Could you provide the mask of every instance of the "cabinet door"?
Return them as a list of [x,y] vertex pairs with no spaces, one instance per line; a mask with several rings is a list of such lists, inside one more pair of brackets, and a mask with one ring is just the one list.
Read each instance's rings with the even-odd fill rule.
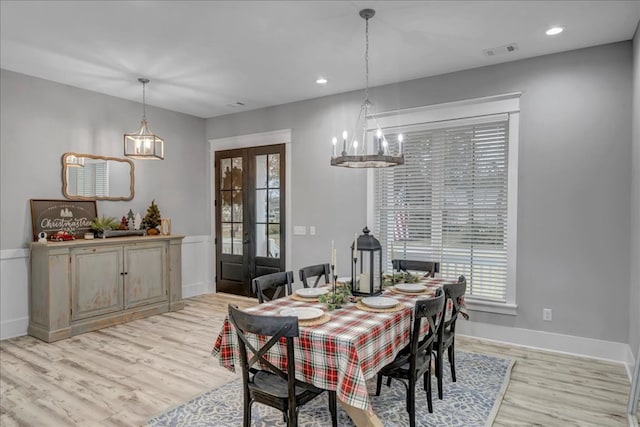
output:
[[168,301],[168,296],[166,278],[167,277],[166,250],[167,245],[163,243],[151,243],[128,246],[125,246],[124,250],[126,279],[125,284],[125,308],[165,301]]
[[72,307],[71,320],[77,320],[122,310],[123,306],[122,246],[78,249],[71,250],[71,260],[72,264],[71,275],[71,285],[72,289],[71,300]]

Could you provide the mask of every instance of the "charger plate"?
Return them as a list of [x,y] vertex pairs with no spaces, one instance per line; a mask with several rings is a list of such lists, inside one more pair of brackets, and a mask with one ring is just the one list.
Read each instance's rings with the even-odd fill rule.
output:
[[315,319],[305,320],[299,320],[299,326],[309,327],[312,326],[316,326],[321,325],[328,322],[331,318],[329,314],[325,313],[323,315]]
[[357,301],[355,305],[358,309],[365,311],[382,313],[389,312],[395,312],[403,310],[405,308],[404,304],[400,303],[399,303],[392,307],[388,308],[376,308],[370,307],[364,304],[360,301]]
[[389,290],[393,293],[404,295],[415,296],[430,295],[434,295],[435,293],[433,289],[427,288],[420,292],[408,292],[400,290],[398,288],[391,286],[393,287],[389,287]]
[[311,307],[296,307],[294,308],[287,308],[280,311],[279,314],[282,316],[293,316],[298,317],[298,321],[304,321],[317,319],[323,316],[326,313],[322,310],[317,308]]

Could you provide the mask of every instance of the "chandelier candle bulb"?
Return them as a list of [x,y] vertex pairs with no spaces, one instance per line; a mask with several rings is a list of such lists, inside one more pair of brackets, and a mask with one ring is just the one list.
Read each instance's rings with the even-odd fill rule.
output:
[[332,142],[333,148],[332,152],[332,156],[335,158],[337,154],[337,147],[336,149],[337,142],[337,138],[335,137],[333,137]]
[[344,130],[342,134],[343,142],[343,149],[342,156],[346,156],[347,154],[346,148],[346,144],[348,136],[348,134],[346,130]]

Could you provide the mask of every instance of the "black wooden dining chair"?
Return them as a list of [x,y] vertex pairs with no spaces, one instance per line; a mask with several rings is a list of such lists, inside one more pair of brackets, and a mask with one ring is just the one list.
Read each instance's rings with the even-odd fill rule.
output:
[[461,308],[461,300],[466,291],[466,278],[461,275],[456,284],[447,284],[443,285],[443,291],[448,305],[451,300],[451,317],[445,316],[444,321],[440,325],[434,346],[434,352],[436,356],[436,372],[438,388],[438,398],[443,400],[443,360],[444,352],[446,349],[450,367],[452,382],[456,382],[455,365],[455,330],[457,318]]
[[419,271],[425,273],[424,277],[435,277],[435,274],[440,272],[440,263],[435,261],[422,261],[414,260],[396,259],[392,260],[393,269],[399,272],[402,271],[406,272],[411,271]]
[[260,304],[287,295],[291,295],[292,291],[293,275],[293,271],[288,271],[286,272],[278,272],[269,274],[254,278],[252,281],[252,287],[254,292],[257,296]]
[[[331,277],[330,265],[328,263],[324,264],[313,265],[301,268],[299,271],[300,280],[302,281],[304,288],[315,287],[330,283],[330,275]],[[320,280],[323,278],[324,276],[324,280]]]
[[[415,305],[413,326],[409,346],[402,350],[391,363],[382,368],[377,377],[376,397],[380,394],[383,376],[388,376],[390,385],[391,378],[398,379],[402,381],[406,389],[406,409],[409,414],[410,426],[415,427],[415,391],[418,380],[422,375],[427,399],[429,413],[433,412],[431,385],[431,356],[433,352],[433,344],[438,330],[437,321],[442,318],[444,303],[444,295],[441,291],[435,298],[418,300]],[[426,335],[420,340],[420,331],[423,319],[427,320],[429,324],[429,329]]]
[[[299,336],[298,318],[294,316],[265,316],[253,314],[242,311],[236,306],[229,304],[229,320],[235,329],[238,338],[243,385],[244,410],[243,415],[243,427],[249,427],[251,423],[251,411],[253,403],[257,402],[277,409],[283,413],[288,427],[297,426],[299,408],[327,391],[329,408],[333,427],[337,427],[337,419],[336,392],[320,389],[311,384],[300,381],[295,378],[295,356],[293,338]],[[286,369],[280,369],[264,357],[273,346],[278,345],[283,337],[286,341]],[[248,338],[248,334],[254,334],[270,337],[262,345],[254,346]]]

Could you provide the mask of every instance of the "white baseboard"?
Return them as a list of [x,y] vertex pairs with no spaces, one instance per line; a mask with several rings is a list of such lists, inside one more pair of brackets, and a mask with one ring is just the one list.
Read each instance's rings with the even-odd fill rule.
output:
[[192,283],[187,285],[183,285],[182,290],[182,298],[188,298],[200,295],[214,292],[214,288],[213,283],[209,282],[199,282],[197,283]]
[[29,321],[29,316],[25,317],[13,319],[4,321],[0,321],[0,335],[1,339],[5,339],[12,338],[25,335],[27,330]]
[[610,361],[624,364],[630,378],[633,370],[635,360],[628,344],[574,336],[517,328],[463,320],[458,320],[456,327],[456,334],[525,347]]

